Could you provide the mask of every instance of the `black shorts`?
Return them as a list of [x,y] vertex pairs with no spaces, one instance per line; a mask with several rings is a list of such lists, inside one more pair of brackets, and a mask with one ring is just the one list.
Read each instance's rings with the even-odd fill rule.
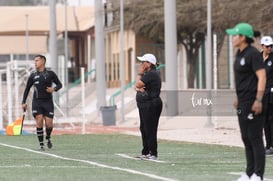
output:
[[37,114],[38,115],[43,114],[41,115],[51,118],[55,117],[54,116],[54,105],[52,99],[35,99],[37,100],[33,100],[32,105],[32,113],[35,118]]

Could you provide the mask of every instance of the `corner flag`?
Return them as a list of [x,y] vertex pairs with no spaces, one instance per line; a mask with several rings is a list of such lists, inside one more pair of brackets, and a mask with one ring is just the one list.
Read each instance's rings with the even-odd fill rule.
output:
[[23,124],[24,119],[25,115],[25,111],[24,110],[23,116],[19,118],[12,123],[9,124],[6,128],[6,135],[11,135],[9,136],[16,135],[20,135],[22,134]]

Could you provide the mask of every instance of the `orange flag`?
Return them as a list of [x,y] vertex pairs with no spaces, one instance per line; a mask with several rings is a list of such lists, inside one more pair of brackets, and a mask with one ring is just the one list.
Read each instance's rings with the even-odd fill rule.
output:
[[21,135],[22,133],[23,123],[25,115],[25,111],[24,110],[23,116],[14,121],[14,122],[9,124],[6,128],[6,135]]

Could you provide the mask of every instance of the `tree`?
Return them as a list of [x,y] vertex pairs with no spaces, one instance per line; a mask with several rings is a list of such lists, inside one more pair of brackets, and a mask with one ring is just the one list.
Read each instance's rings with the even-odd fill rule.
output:
[[[0,0],[0,6],[25,6],[40,5],[48,5],[48,0]],[[62,0],[56,0],[56,3],[61,3],[64,1]]]
[[273,34],[272,28],[273,24],[272,14],[273,12],[273,3],[265,0],[258,0],[251,2],[248,6],[248,10],[245,14],[245,18],[248,19],[251,24],[253,24],[255,29],[265,33],[272,36]]
[[[187,62],[189,67],[188,74],[188,87],[193,89],[195,76],[194,72],[197,60],[199,47],[204,43],[206,34],[207,12],[207,0],[177,0],[177,32],[178,44],[182,44],[185,48],[187,55]],[[124,11],[125,23],[126,27],[133,29],[138,34],[146,36],[158,42],[164,42],[164,0],[139,0],[131,1],[127,0]],[[212,28],[214,33],[217,33],[220,48],[222,46],[225,34],[225,28],[232,27],[240,21],[252,22],[256,22],[257,18],[249,19],[249,14],[257,14],[257,8],[265,7],[265,2],[263,6],[257,2],[253,1],[246,3],[242,0],[237,0],[233,1],[227,0],[214,0],[212,3]],[[260,2],[266,0],[258,0]]]
[[11,0],[13,1],[7,0],[0,0],[0,5],[3,6],[24,6],[35,5],[39,3],[40,2],[42,2],[42,0]]
[[188,74],[188,88],[194,88],[195,70],[197,60],[198,56],[198,51],[200,47],[203,43],[205,39],[206,31],[206,4],[201,0],[197,0],[193,1],[185,1],[182,3],[177,3],[177,33],[178,43],[184,46],[187,53],[187,63],[189,67]]

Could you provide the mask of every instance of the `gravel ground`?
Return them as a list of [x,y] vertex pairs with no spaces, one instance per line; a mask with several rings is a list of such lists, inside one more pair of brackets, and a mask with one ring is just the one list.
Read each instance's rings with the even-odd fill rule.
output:
[[[244,147],[241,140],[240,133],[236,116],[222,117],[212,117],[210,120],[206,117],[161,117],[159,125],[158,136],[159,139],[163,139],[181,141],[203,143],[224,145]],[[118,126],[133,127],[139,127],[139,120],[137,111],[136,110],[126,116],[126,121],[123,123],[118,123]],[[136,135],[140,135],[140,131],[134,131],[130,130],[125,132],[127,134]]]

